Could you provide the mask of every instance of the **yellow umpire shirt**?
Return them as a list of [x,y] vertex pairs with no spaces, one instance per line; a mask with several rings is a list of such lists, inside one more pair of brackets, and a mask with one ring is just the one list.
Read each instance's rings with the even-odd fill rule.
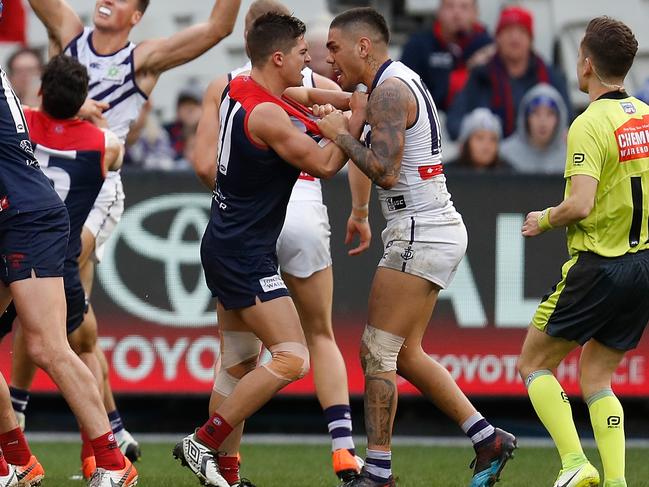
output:
[[565,198],[571,191],[571,176],[578,175],[591,176],[599,181],[593,209],[589,216],[566,229],[568,247],[571,257],[582,251],[592,252],[605,257],[615,257],[649,248],[649,106],[641,101],[622,92],[609,92],[590,104],[584,113],[577,117],[569,129],[567,147],[567,157],[565,175],[566,180]]

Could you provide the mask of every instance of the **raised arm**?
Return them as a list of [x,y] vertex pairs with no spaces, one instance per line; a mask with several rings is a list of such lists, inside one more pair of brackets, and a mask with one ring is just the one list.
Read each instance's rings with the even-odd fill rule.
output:
[[135,51],[135,63],[137,70],[157,74],[186,63],[195,59],[217,44],[232,32],[240,6],[241,0],[217,0],[211,12],[209,19],[205,22],[193,25],[167,38],[147,40],[141,43]]
[[[324,135],[333,139],[337,145],[341,147],[358,168],[373,182],[385,189],[390,189],[398,182],[405,141],[405,131],[407,126],[409,102],[411,94],[405,84],[395,79],[390,79],[374,90],[367,103],[366,116],[368,123],[372,126],[371,137],[371,148],[367,148],[350,133],[342,131],[335,133],[327,131]],[[358,98],[365,95],[355,93],[353,97]],[[352,110],[354,110],[354,99],[352,99]]]
[[[327,179],[336,174],[344,165],[347,160],[346,154],[333,143],[329,143],[323,147],[317,143],[310,137],[294,127],[286,113],[279,106],[269,103],[265,103],[257,106],[249,116],[248,127],[249,131],[256,141],[270,147],[285,161],[305,172],[317,177]],[[342,125],[347,132],[350,127],[342,114],[338,112],[338,117],[334,123]],[[354,121],[352,131],[360,133],[360,124]]]
[[79,17],[76,13],[65,0],[29,0],[29,4],[46,28],[50,41],[50,55],[55,55],[61,53],[70,42],[83,31],[83,25]]
[[214,190],[217,168],[217,159],[219,140],[220,125],[219,114],[222,94],[228,82],[228,78],[224,76],[213,81],[209,86],[204,95],[202,115],[198,125],[195,142],[194,156],[191,160],[192,165],[200,181],[210,190]]

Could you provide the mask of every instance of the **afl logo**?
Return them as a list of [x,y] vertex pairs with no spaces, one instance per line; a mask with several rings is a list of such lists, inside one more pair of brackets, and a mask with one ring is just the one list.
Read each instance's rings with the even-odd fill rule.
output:
[[104,261],[97,267],[99,279],[105,291],[115,303],[126,311],[147,321],[173,327],[197,327],[213,324],[217,321],[211,295],[206,285],[200,257],[201,238],[208,223],[211,197],[196,193],[179,193],[147,199],[127,209],[113,235],[106,243]]

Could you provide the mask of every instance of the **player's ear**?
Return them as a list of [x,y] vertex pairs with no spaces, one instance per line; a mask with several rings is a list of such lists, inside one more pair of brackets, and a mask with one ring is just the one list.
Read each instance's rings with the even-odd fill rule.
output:
[[283,65],[283,61],[284,55],[281,51],[277,51],[272,54],[271,59],[275,66],[280,67],[284,66]]
[[138,24],[142,18],[143,14],[141,11],[137,10],[135,10],[131,18],[131,25],[134,26]]
[[372,44],[370,39],[366,37],[361,37],[358,42],[357,45],[358,52],[360,57],[364,59],[368,57],[371,47]]

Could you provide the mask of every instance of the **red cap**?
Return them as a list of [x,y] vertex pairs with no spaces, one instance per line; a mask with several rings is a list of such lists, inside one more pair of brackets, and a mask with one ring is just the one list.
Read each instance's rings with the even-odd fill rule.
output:
[[529,33],[530,37],[533,37],[533,18],[531,13],[522,7],[512,6],[502,10],[498,23],[496,31],[497,35],[501,30],[510,25],[517,25],[522,27]]

